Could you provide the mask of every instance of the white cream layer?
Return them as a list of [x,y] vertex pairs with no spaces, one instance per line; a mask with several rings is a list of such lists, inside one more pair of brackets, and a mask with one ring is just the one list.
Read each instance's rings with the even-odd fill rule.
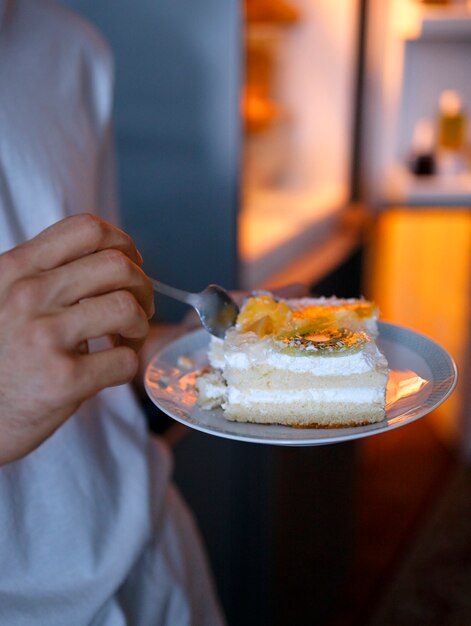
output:
[[246,370],[261,363],[269,367],[300,373],[309,372],[318,376],[345,376],[370,372],[380,366],[387,366],[385,359],[374,343],[369,343],[357,352],[340,355],[327,355],[319,356],[311,354],[303,356],[294,356],[282,353],[274,347],[270,340],[261,340],[252,333],[247,333],[242,336],[233,336],[233,341],[226,341],[224,345],[222,341],[217,339],[212,340],[209,356],[210,363],[215,368],[223,370],[228,367],[240,370]]
[[224,395],[227,388],[221,384],[212,384],[205,381],[204,386],[204,393],[206,398],[211,399],[221,399]]
[[248,392],[229,387],[227,391],[227,401],[231,404],[240,404],[244,405],[261,403],[280,404],[287,403],[312,401],[316,402],[353,403],[384,403],[384,388],[359,387],[361,388],[353,387],[321,389],[310,388],[312,389],[279,392],[275,391],[263,391],[259,390]]
[[288,370],[292,372],[303,373],[309,372],[318,376],[344,376],[367,373],[375,369],[380,357],[379,350],[369,351],[363,350],[353,354],[342,356],[292,356],[273,351],[267,352],[263,359],[251,359],[247,353],[243,352],[226,353],[225,365],[241,370],[245,370],[260,362],[267,366],[277,369]]
[[213,368],[223,370],[225,362],[224,355],[224,340],[213,336],[211,336],[210,341],[208,356],[210,364]]

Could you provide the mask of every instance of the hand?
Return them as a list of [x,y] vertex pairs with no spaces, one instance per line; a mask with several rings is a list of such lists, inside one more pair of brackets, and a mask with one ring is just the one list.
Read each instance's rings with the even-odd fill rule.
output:
[[[34,238],[0,256],[0,465],[20,458],[35,448],[54,432],[85,400],[104,388],[129,382],[136,374],[138,367],[137,351],[148,333],[148,319],[154,314],[152,286],[140,267],[143,261],[130,238],[123,232],[91,215],[84,214],[68,218],[50,227]],[[114,335],[114,346],[101,352],[89,353],[87,340],[106,335]]]

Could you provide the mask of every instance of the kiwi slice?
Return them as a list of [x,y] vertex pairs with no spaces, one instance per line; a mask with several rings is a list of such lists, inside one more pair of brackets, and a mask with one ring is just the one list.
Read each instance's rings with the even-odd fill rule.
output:
[[293,334],[289,337],[285,337],[278,339],[282,346],[280,351],[285,354],[296,356],[307,356],[311,355],[322,356],[333,356],[342,354],[348,351],[350,353],[358,351],[363,344],[368,341],[367,335],[363,332],[354,331],[344,328],[329,328],[303,334]]

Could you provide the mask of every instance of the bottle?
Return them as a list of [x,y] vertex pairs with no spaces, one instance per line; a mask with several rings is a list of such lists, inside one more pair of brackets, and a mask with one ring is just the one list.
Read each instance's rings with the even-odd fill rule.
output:
[[464,148],[466,136],[466,117],[464,112],[460,95],[456,91],[450,90],[442,91],[439,102],[439,113],[438,146],[441,149],[456,151],[460,151]]
[[437,170],[440,175],[453,177],[461,174],[467,171],[468,167],[465,151],[466,141],[466,117],[460,95],[455,91],[451,90],[447,90],[441,93],[439,104],[438,134],[437,149]]

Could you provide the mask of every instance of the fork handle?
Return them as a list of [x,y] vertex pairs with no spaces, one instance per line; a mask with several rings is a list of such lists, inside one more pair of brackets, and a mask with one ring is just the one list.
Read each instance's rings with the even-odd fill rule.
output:
[[155,279],[150,278],[152,284],[155,292],[161,293],[177,300],[193,306],[197,304],[198,297],[197,294],[192,293],[182,290],[176,288],[165,284]]

